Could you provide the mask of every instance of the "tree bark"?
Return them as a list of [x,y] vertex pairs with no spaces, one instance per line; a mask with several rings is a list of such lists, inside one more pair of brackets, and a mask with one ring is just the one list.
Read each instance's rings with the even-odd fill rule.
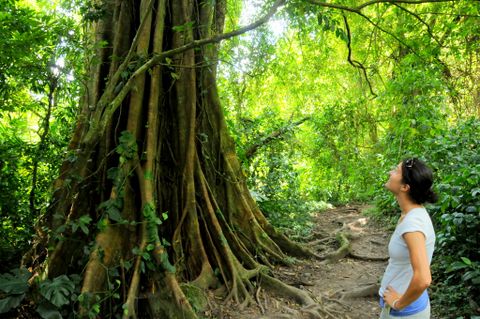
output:
[[[37,269],[46,271],[51,278],[62,274],[83,273],[81,292],[92,302],[80,304],[80,311],[85,314],[95,301],[94,295],[104,296],[113,280],[112,271],[124,274],[120,277],[122,307],[117,310],[126,318],[136,318],[138,313],[139,296],[149,296],[142,306],[152,317],[197,318],[183,287],[186,282],[201,289],[215,288],[225,284],[229,297],[245,305],[252,301],[253,286],[251,281],[262,276],[267,285],[301,301],[312,300],[269,276],[270,269],[274,263],[289,264],[286,253],[299,257],[316,256],[307,249],[297,245],[275,230],[264,217],[248,191],[232,139],[229,135],[216,87],[216,63],[219,45],[206,40],[222,35],[226,1],[156,0],[129,1],[118,0],[105,3],[105,15],[91,26],[92,42],[107,41],[107,46],[98,48],[89,68],[90,80],[81,103],[78,122],[69,147],[70,157],[62,164],[61,173],[55,183],[55,191],[49,211],[41,223],[51,229],[50,236],[39,230],[39,243],[35,248],[50,247],[47,262],[37,263]],[[154,57],[166,52],[180,52],[148,66],[148,72],[138,72]],[[79,222],[85,214],[92,220],[87,231],[75,230],[71,225]],[[101,314],[108,314],[107,300],[101,302]],[[199,47],[188,47],[191,42],[209,44]],[[278,1],[273,5],[278,7],[283,1]]]

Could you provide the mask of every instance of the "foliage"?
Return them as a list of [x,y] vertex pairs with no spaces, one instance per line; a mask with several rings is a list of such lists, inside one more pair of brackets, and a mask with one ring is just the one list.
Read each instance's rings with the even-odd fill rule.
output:
[[265,215],[271,221],[273,225],[294,234],[301,235],[306,235],[314,226],[311,220],[311,215],[316,212],[324,209],[329,206],[324,202],[318,202],[306,199],[299,191],[299,179],[287,151],[281,145],[270,145],[263,150],[261,160],[257,157],[250,166],[249,177],[249,187],[254,198]]
[[[438,186],[440,200],[431,210],[437,231],[437,248],[434,263],[436,280],[441,283],[436,292],[442,302],[443,316],[453,312],[458,315],[467,316],[478,315],[478,305],[465,302],[480,294],[480,256],[478,248],[480,244],[480,238],[476,235],[480,229],[480,190],[479,186],[480,174],[480,151],[478,143],[480,139],[480,121],[474,118],[459,123],[445,134],[434,137],[424,147],[424,153],[431,164],[437,170]],[[450,292],[454,286],[458,292],[452,296]],[[443,290],[446,286],[451,288]]]
[[47,279],[42,281],[38,281],[38,277],[34,280],[38,282],[38,292],[31,291],[29,281],[32,274],[24,268],[11,270],[11,273],[7,273],[0,275],[0,289],[4,294],[0,300],[0,313],[6,313],[19,306],[23,299],[29,294],[38,301],[37,313],[44,319],[62,318],[66,315],[72,313],[71,309],[67,309],[67,305],[72,304],[77,300],[80,278],[77,274],[69,276],[63,275],[55,278],[51,280]]
[[32,8],[19,1],[1,1],[0,20],[1,35],[0,46],[2,53],[0,60],[0,211],[1,221],[0,236],[5,239],[0,246],[1,271],[8,269],[20,259],[19,255],[25,249],[33,235],[34,222],[45,209],[50,199],[51,192],[50,187],[52,179],[57,173],[76,113],[75,103],[79,92],[80,83],[73,81],[73,74],[78,70],[82,49],[78,44],[80,32],[75,20],[70,16],[57,14],[52,7]]
[[28,281],[31,276],[30,272],[23,268],[19,269],[15,269],[10,273],[0,275],[0,290],[7,295],[2,297],[0,300],[0,313],[6,313],[12,309],[18,306],[24,298],[29,287],[28,285]]
[[[418,7],[382,4],[361,11],[371,17],[370,24],[362,17],[308,4],[289,3],[280,19],[287,23],[280,36],[261,30],[270,40],[238,41],[224,47],[224,55],[243,64],[242,68],[228,64],[221,65],[219,82],[221,97],[226,109],[227,120],[245,166],[250,188],[260,207],[275,225],[286,228],[309,224],[309,210],[301,210],[302,204],[311,201],[324,201],[337,204],[353,201],[367,201],[375,199],[376,207],[371,214],[391,227],[397,219],[398,209],[394,199],[383,187],[390,169],[405,157],[415,156],[425,159],[435,170],[437,189],[441,196],[439,204],[429,206],[438,236],[434,262],[434,303],[443,311],[441,317],[453,313],[465,316],[474,315],[475,308],[465,300],[480,294],[474,280],[478,274],[478,236],[471,236],[479,230],[478,203],[478,120],[464,121],[470,116],[478,117],[479,86],[478,41],[472,41],[478,33],[478,6],[464,2],[449,5],[437,4]],[[289,122],[306,115],[310,120],[260,149],[252,159],[245,159],[245,153],[250,145]],[[351,30],[351,53],[346,46],[348,39],[344,21],[344,16]],[[260,56],[259,49],[266,57],[249,64],[248,56]],[[350,53],[356,67],[346,61]],[[365,73],[358,67],[359,63],[366,69]],[[448,11],[456,14],[440,14]]]
[[[477,314],[478,310],[473,301],[472,296],[480,295],[480,271],[479,267],[480,255],[478,251],[479,237],[475,235],[480,228],[480,191],[478,182],[480,178],[480,154],[477,142],[480,138],[480,123],[478,119],[471,118],[443,128],[437,131],[437,135],[425,139],[422,144],[416,145],[418,153],[408,154],[408,156],[415,155],[422,158],[434,169],[436,189],[439,194],[439,203],[427,206],[435,226],[437,239],[433,262],[434,290],[433,302],[440,311],[441,318],[452,313],[463,316],[469,316]],[[388,213],[395,216],[399,208],[394,206],[390,195],[384,192],[377,197],[377,204],[382,214]]]
[[66,275],[62,275],[51,280],[46,280],[40,283],[39,290],[43,297],[44,297],[54,305],[59,308],[69,303],[70,302],[69,297],[73,292],[75,288],[74,284]]

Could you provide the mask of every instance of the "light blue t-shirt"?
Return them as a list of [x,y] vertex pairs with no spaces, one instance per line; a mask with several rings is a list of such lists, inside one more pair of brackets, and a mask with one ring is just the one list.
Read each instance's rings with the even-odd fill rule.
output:
[[[410,260],[408,248],[402,234],[409,232],[415,232],[420,231],[425,235],[427,256],[429,265],[432,259],[435,241],[435,232],[429,215],[425,208],[415,208],[409,211],[401,222],[397,226],[390,239],[388,247],[389,257],[389,262],[382,279],[379,291],[381,307],[384,307],[383,294],[386,287],[390,285],[400,294],[404,294],[408,287],[413,276],[413,269]],[[415,314],[425,309],[428,305],[429,299],[427,290],[425,290],[419,298],[400,311],[393,310],[389,311],[392,316],[403,316]]]

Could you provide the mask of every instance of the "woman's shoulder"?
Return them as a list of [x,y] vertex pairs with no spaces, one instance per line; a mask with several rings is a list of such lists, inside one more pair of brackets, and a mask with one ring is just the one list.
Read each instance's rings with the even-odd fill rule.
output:
[[426,219],[430,220],[430,216],[426,208],[424,207],[417,207],[412,209],[411,209],[407,215],[405,216],[405,220],[410,219]]
[[430,229],[432,226],[432,222],[429,214],[427,210],[423,207],[418,207],[420,208],[415,208],[410,211],[405,217],[401,225],[401,232],[406,231],[413,229]]
[[399,223],[397,226],[400,230],[413,224],[417,224],[417,225],[426,223],[431,222],[430,217],[428,213],[424,207],[417,207],[419,208],[415,208],[411,209]]

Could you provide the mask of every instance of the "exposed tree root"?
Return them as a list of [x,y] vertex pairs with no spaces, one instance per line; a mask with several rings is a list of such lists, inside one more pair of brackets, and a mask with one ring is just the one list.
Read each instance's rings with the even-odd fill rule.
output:
[[328,254],[322,258],[326,260],[324,260],[324,263],[332,263],[337,261],[347,256],[350,252],[351,248],[351,244],[348,238],[350,234],[343,232],[339,232],[336,236],[338,242],[339,242],[340,246],[336,251],[329,254]]
[[335,310],[329,309],[318,304],[315,305],[310,305],[301,309],[301,312],[307,313],[309,314],[311,318],[318,319],[328,318],[329,319],[334,319],[338,318],[338,315],[342,315]]
[[332,243],[336,241],[337,240],[333,237],[327,237],[325,238],[319,239],[311,241],[306,244],[309,246],[317,246],[321,244],[327,244],[327,245]]
[[262,304],[261,299],[259,296],[260,295],[261,287],[260,285],[259,285],[255,294],[255,299],[260,309],[262,314],[266,313],[265,312],[265,309]]
[[378,246],[382,246],[386,244],[385,243],[384,241],[380,241],[375,239],[370,239],[370,241],[373,245],[374,244]]
[[335,299],[327,297],[328,296],[322,296],[323,299],[327,301],[332,303],[336,303],[341,306],[347,309],[347,310],[351,310],[351,306],[350,306],[342,301],[342,299],[339,299],[335,298]]
[[[335,236],[329,236],[313,240],[307,243],[308,246],[316,249],[317,250],[324,250],[334,242],[338,242],[339,246],[335,251],[321,257],[324,263],[332,263],[346,257],[350,257],[354,259],[369,261],[383,261],[388,260],[388,257],[366,256],[356,254],[352,249],[351,241],[361,238],[361,235],[354,232],[362,232],[360,227],[364,225],[366,221],[363,219],[358,219],[349,223],[343,223],[342,227],[335,231]],[[342,212],[357,212],[357,208],[347,208],[340,211]],[[378,241],[376,244],[380,244]]]
[[353,258],[354,259],[366,261],[386,261],[390,258],[387,256],[383,257],[373,256],[367,256],[359,255],[355,253],[352,251],[349,252],[349,257]]
[[147,299],[150,318],[174,318],[197,319],[197,315],[193,310],[190,303],[178,283],[173,274],[166,274],[166,276],[155,276],[155,277],[151,290],[147,295]]
[[327,233],[322,231],[315,231],[310,234],[311,235],[305,236],[292,235],[289,237],[293,240],[300,242],[304,242],[309,243],[315,240],[319,239],[323,239],[331,236]]
[[359,208],[357,207],[339,207],[341,208],[336,208],[331,210],[332,212],[334,211],[336,213],[357,213],[359,212]]
[[380,285],[375,283],[373,284],[369,284],[364,287],[358,288],[354,290],[346,292],[341,293],[340,296],[340,300],[342,300],[346,298],[357,298],[374,296],[378,294],[379,286]]
[[262,284],[269,289],[274,292],[280,295],[294,300],[300,304],[305,306],[310,305],[317,304],[308,293],[292,286],[290,286],[279,280],[269,275],[262,274]]

